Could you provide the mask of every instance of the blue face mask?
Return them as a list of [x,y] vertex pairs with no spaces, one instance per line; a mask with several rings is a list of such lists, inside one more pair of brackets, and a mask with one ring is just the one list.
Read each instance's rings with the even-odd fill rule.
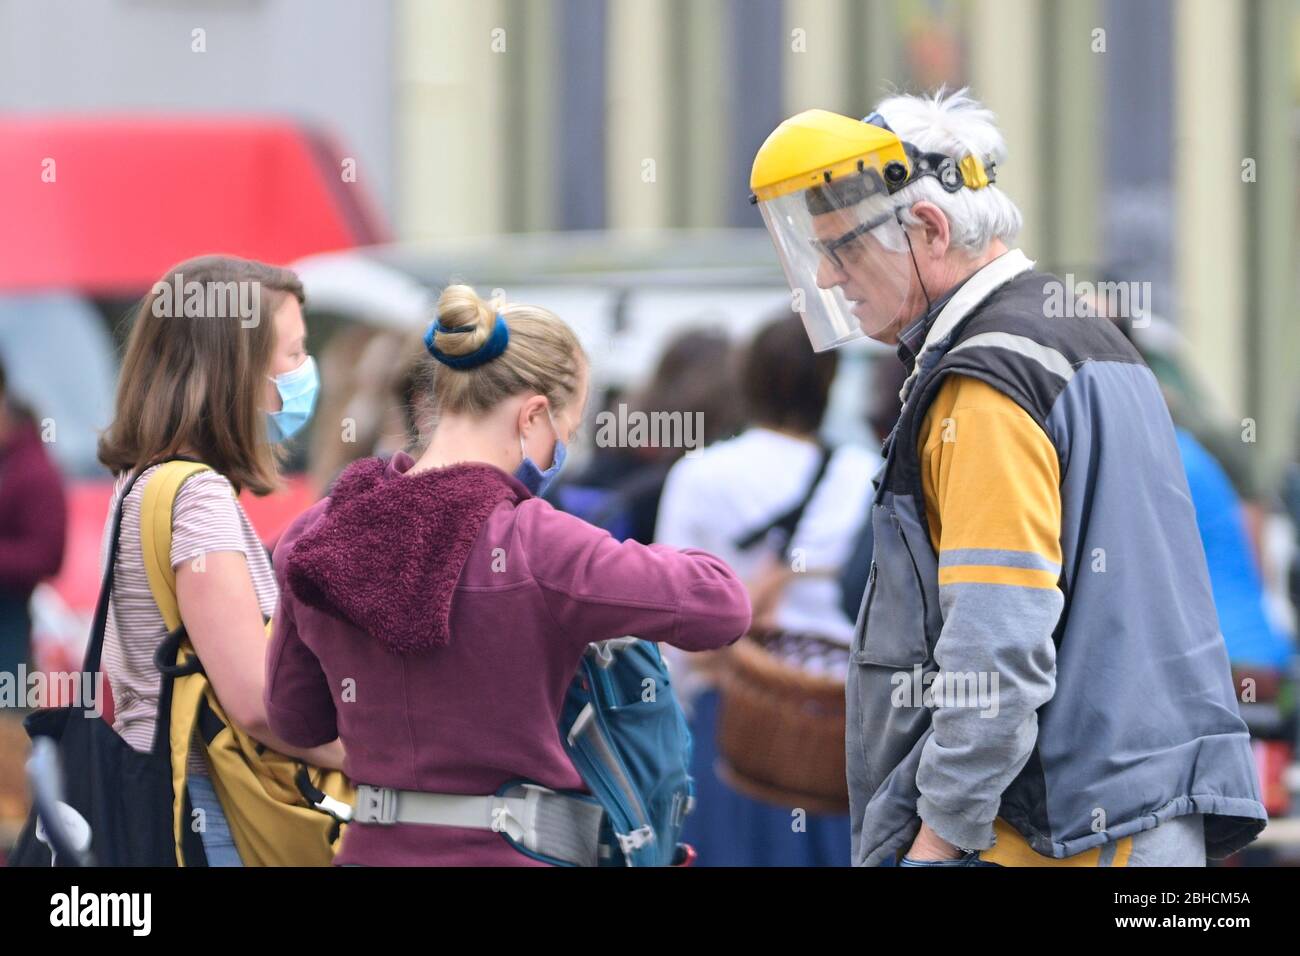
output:
[[267,424],[270,441],[275,444],[295,435],[311,417],[319,392],[320,382],[314,358],[309,355],[300,366],[293,370],[270,378],[275,384],[283,405],[279,411],[267,412]]
[[534,496],[541,497],[560,472],[566,459],[566,449],[548,409],[547,414],[556,435],[552,464],[547,470],[542,471],[527,454],[521,434],[520,443],[522,459],[520,466],[516,469],[515,476]]

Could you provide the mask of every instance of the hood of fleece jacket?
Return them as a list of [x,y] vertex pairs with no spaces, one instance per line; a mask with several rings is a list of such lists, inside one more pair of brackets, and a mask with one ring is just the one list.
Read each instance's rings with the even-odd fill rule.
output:
[[502,501],[517,502],[531,496],[521,483],[487,464],[460,464],[405,477],[411,459],[402,454],[402,467],[374,457],[354,462],[337,478],[324,512],[300,535],[287,556],[286,581],[294,596],[303,603],[350,623],[397,653],[419,652],[448,643],[450,610],[455,587],[483,523]]

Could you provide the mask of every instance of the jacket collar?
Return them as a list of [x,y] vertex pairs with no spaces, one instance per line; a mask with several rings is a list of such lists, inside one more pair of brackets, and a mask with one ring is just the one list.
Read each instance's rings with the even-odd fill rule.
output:
[[928,310],[904,329],[899,335],[896,351],[901,361],[909,372],[914,368],[917,356],[934,321],[949,301],[967,279],[953,287],[934,302]]
[[929,327],[923,343],[916,356],[915,362],[900,392],[900,401],[905,402],[922,367],[922,359],[935,344],[944,341],[964,318],[980,305],[994,292],[1021,274],[1032,269],[1035,264],[1018,249],[1012,249],[988,263],[969,277],[948,300]]

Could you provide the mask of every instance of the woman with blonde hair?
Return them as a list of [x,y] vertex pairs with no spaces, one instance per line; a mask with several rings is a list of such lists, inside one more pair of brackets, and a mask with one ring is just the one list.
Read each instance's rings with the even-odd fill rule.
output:
[[[585,789],[556,730],[562,702],[588,643],[631,635],[692,650],[713,649],[735,641],[748,627],[751,609],[743,585],[723,562],[703,552],[617,541],[606,532],[554,509],[539,496],[559,472],[582,417],[588,389],[588,360],[571,328],[538,306],[487,304],[465,285],[445,288],[425,344],[435,364],[430,396],[437,424],[418,462],[405,453],[355,462],[339,476],[331,496],[297,519],[278,544],[274,561],[283,590],[267,670],[266,707],[275,733],[304,748],[340,737],[348,754],[345,772],[359,785],[394,791],[396,806],[348,826],[336,863],[375,865],[539,865],[540,861],[515,850],[474,807],[515,779],[527,779],[557,792]],[[418,821],[408,820],[408,808],[427,810]]]

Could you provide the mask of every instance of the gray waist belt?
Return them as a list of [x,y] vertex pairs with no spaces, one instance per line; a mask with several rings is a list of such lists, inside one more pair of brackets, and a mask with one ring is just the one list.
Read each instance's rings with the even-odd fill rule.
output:
[[603,807],[593,801],[565,795],[534,784],[518,784],[499,795],[486,796],[428,793],[357,784],[357,803],[352,814],[352,822],[375,825],[412,824],[483,829],[505,834],[530,851],[578,866],[596,866],[601,858],[600,833],[604,815]]

